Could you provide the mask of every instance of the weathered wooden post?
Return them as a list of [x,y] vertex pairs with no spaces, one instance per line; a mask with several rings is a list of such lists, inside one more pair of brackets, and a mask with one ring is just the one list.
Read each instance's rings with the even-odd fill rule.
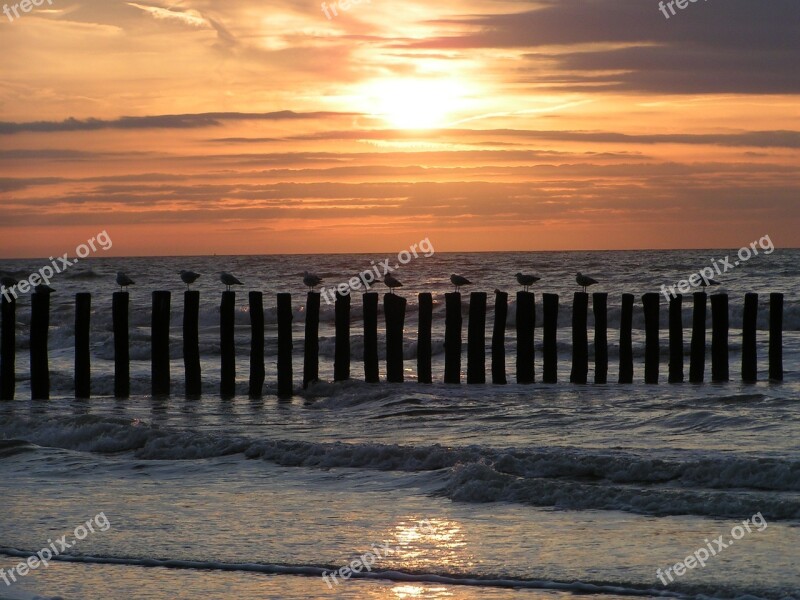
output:
[[183,356],[185,376],[185,395],[189,398],[199,398],[202,393],[202,385],[199,346],[199,308],[200,292],[188,290],[184,292],[183,337]]
[[660,294],[652,292],[642,295],[643,308],[645,320],[645,384],[657,384],[659,377],[659,363],[660,357],[659,334],[659,314]]
[[467,384],[482,384],[486,382],[485,369],[485,331],[487,296],[486,292],[471,292],[470,299],[468,329],[468,351]]
[[624,293],[621,299],[620,328],[619,341],[619,373],[618,382],[621,384],[632,384],[634,371],[633,364],[632,337],[632,326],[634,302],[634,294]]
[[168,396],[170,392],[170,372],[169,337],[171,293],[167,291],[153,291],[152,296],[151,333],[151,390],[153,396]]
[[557,383],[557,363],[558,359],[557,346],[557,337],[559,302],[559,298],[557,294],[546,293],[542,295],[543,307],[543,383]]
[[717,382],[729,381],[729,346],[728,342],[729,326],[728,298],[727,294],[711,294],[712,322],[712,381]]
[[264,322],[263,293],[259,291],[250,291],[249,296],[249,310],[251,325],[250,374],[248,396],[252,399],[262,398],[263,394],[263,388],[265,379],[264,340],[265,327]]
[[742,341],[742,379],[746,382],[757,382],[757,340],[756,336],[757,326],[758,298],[758,294],[754,293],[747,293],[745,297],[743,314]]
[[376,383],[380,382],[379,371],[378,328],[378,313],[379,297],[378,293],[372,292],[367,292],[362,295],[364,327],[363,356],[365,376],[366,383]]
[[116,398],[128,398],[130,394],[130,371],[129,336],[129,292],[113,292],[112,301],[112,314],[114,337],[114,355],[115,365],[114,394]]
[[291,298],[291,293],[278,293],[277,298],[277,315],[278,337],[277,378],[278,397],[282,399],[291,398],[293,394],[293,374],[292,355],[293,345],[292,326],[293,316]]
[[90,340],[91,293],[77,293],[75,308],[75,355],[74,359],[75,375],[75,397],[79,399],[88,399],[91,395]]
[[770,323],[769,352],[769,378],[773,381],[783,381],[784,374],[783,365],[783,356],[782,333],[783,315],[784,295],[781,293],[770,293],[770,311],[769,315]]
[[33,400],[49,400],[50,386],[50,379],[48,359],[48,335],[50,312],[50,293],[34,292],[31,297],[30,350],[31,394]]
[[690,382],[695,383],[700,383],[704,382],[706,338],[706,324],[707,296],[705,292],[695,292],[693,295],[693,322],[690,355]]
[[460,383],[461,377],[462,328],[461,295],[459,292],[450,292],[445,295],[446,302],[445,337],[445,363],[444,382],[448,384],[456,384]]
[[9,294],[4,294],[0,300],[0,306],[2,325],[2,336],[0,340],[0,400],[13,400],[15,395],[16,323],[16,299]]
[[222,398],[226,399],[234,397],[236,392],[235,387],[235,291],[224,291],[222,295],[220,314],[220,338],[221,360],[221,372],[220,393]]
[[575,292],[573,303],[572,326],[572,368],[570,378],[570,383],[586,384],[588,377],[588,337],[587,328],[588,294],[584,292]]
[[319,326],[320,304],[321,295],[317,292],[309,291],[307,296],[305,322],[304,359],[303,389],[307,389],[310,384],[319,380]]
[[678,294],[670,298],[669,305],[669,370],[668,381],[671,383],[680,383],[684,381],[683,329],[682,314],[682,295]]
[[420,293],[418,297],[419,307],[418,330],[417,357],[417,372],[418,382],[428,384],[432,383],[432,324],[433,302],[432,293]]
[[595,292],[592,297],[593,301],[593,309],[595,328],[594,342],[595,362],[595,369],[594,382],[597,384],[607,384],[608,362],[608,358],[607,323],[608,319],[607,312],[607,305],[608,293]]
[[508,293],[496,290],[495,295],[495,311],[492,341],[492,384],[507,385],[505,358],[505,338],[508,307],[507,303],[508,297]]
[[337,291],[335,303],[335,323],[334,376],[334,381],[347,381],[350,377],[350,363],[351,359],[350,336],[350,328],[351,298],[349,293],[343,294]]
[[518,384],[530,384],[535,382],[534,349],[535,303],[535,297],[533,293],[520,290],[517,294],[516,309],[516,328],[517,342],[516,365],[516,380]]
[[394,383],[400,383],[404,381],[403,360],[403,337],[406,306],[406,299],[394,293],[387,293],[384,297],[384,309],[386,321],[386,351],[387,373],[387,382]]

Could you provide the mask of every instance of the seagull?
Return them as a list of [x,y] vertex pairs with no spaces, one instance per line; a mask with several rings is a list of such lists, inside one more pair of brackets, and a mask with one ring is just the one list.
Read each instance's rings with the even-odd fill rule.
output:
[[585,293],[588,287],[598,283],[596,280],[588,276],[582,275],[579,271],[576,276],[576,280],[577,284],[583,288],[583,292]]
[[6,288],[13,288],[19,283],[17,279],[11,276],[3,276],[0,280],[1,285]]
[[127,287],[136,283],[128,277],[123,271],[118,271],[116,277],[116,282],[120,287],[121,291],[124,287],[127,291]]
[[521,273],[517,273],[516,278],[519,284],[523,286],[523,291],[527,292],[529,287],[534,284],[542,278],[531,275],[525,275]]
[[304,271],[303,283],[309,288],[309,291],[313,291],[314,287],[322,283],[323,279],[320,277],[307,271]]
[[190,290],[190,285],[196,281],[201,275],[201,274],[188,270],[181,270],[179,273],[181,279],[187,286],[187,290]]
[[55,289],[45,284],[40,284],[35,287],[33,292],[37,294],[48,295],[55,292]]
[[226,291],[231,291],[230,288],[233,285],[243,285],[241,281],[233,275],[227,272],[221,272],[219,277],[221,282],[226,286]]
[[700,285],[703,289],[705,292],[705,288],[711,286],[717,286],[722,285],[714,279],[708,278],[708,280],[702,279]]
[[384,278],[383,282],[386,286],[390,288],[390,293],[394,293],[394,288],[402,287],[402,283],[391,274],[387,274]]
[[470,285],[471,283],[469,280],[462,276],[455,274],[451,274],[450,281],[455,287],[455,292],[459,292],[461,286]]

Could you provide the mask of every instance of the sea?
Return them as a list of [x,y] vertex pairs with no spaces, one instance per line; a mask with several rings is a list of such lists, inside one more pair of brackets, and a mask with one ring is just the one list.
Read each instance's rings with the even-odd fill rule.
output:
[[[710,383],[710,310],[705,384],[667,384],[667,310],[662,296],[660,383],[644,385],[644,324],[640,296],[672,285],[729,256],[732,264],[738,250],[448,253],[412,256],[397,254],[87,258],[54,277],[49,341],[51,399],[31,401],[29,363],[30,295],[17,300],[17,379],[15,400],[0,402],[0,599],[464,599],[680,598],[800,600],[800,250],[779,249],[753,257],[714,277],[730,300],[730,382]],[[404,384],[385,383],[384,316],[379,317],[381,384],[364,384],[361,290],[353,290],[350,381],[333,382],[334,307],[322,300],[320,334],[320,381],[302,390],[305,299],[304,270],[319,274],[328,290],[387,260],[404,286],[396,291],[408,300],[404,340]],[[488,291],[487,345],[491,338],[495,288],[509,292],[507,331],[507,385],[444,384],[444,294],[452,290],[450,273],[459,273],[473,282],[463,290],[465,372],[469,292]],[[571,384],[571,315],[578,271],[599,281],[588,290],[609,293],[609,384]],[[186,398],[183,384],[181,268],[199,271],[202,397]],[[515,272],[536,274],[535,384],[515,383]],[[170,398],[150,394],[150,302],[154,290],[172,290]],[[115,400],[111,308],[117,270],[136,281],[130,288],[131,397]],[[237,396],[220,398],[220,271],[230,271],[244,283],[236,289]],[[92,398],[76,401],[73,390],[74,293],[92,292]],[[292,293],[295,397],[277,399],[275,295]],[[247,291],[264,292],[266,377],[263,398],[248,398],[250,319]],[[542,292],[559,293],[558,383],[542,384]],[[433,385],[416,382],[417,294],[433,293]],[[758,292],[758,383],[741,382],[742,301],[746,292]],[[620,301],[623,293],[634,293],[634,384],[617,384]],[[783,382],[768,382],[769,293],[784,293]],[[48,259],[0,260],[0,272],[20,279],[50,263]],[[692,301],[685,296],[683,311],[687,380]],[[592,314],[589,305],[589,382],[593,380]]]

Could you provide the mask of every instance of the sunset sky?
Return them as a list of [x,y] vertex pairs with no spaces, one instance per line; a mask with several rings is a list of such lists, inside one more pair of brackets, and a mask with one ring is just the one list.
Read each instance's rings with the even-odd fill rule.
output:
[[667,20],[655,0],[427,1],[364,0],[328,20],[317,1],[194,0],[150,2],[48,0],[12,21],[0,13],[0,257],[35,257],[63,253],[104,229],[112,236],[117,255],[371,252],[402,249],[427,236],[443,251],[740,247],[768,233],[777,247],[800,247],[800,3],[796,0],[710,0],[691,3]]

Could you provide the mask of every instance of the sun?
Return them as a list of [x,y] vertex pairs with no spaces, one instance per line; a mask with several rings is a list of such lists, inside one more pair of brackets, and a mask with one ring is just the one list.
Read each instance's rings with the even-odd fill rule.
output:
[[393,79],[375,81],[365,84],[362,96],[366,104],[366,112],[383,119],[394,128],[403,129],[432,129],[446,126],[452,119],[453,115],[463,108],[466,101],[465,87],[458,82],[450,79]]

